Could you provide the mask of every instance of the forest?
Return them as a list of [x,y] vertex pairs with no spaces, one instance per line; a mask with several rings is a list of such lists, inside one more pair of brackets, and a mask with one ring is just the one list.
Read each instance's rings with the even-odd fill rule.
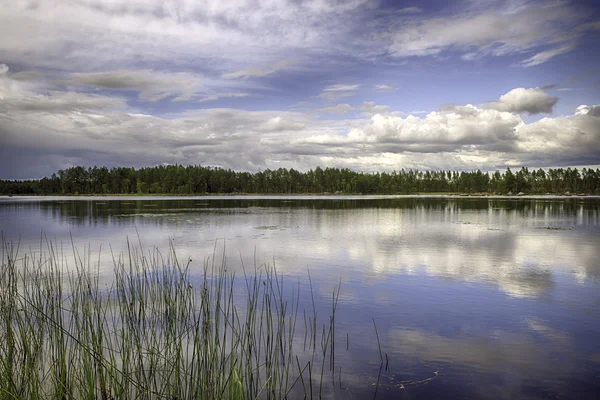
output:
[[150,194],[191,195],[216,194],[407,194],[430,193],[484,194],[600,194],[600,169],[578,168],[534,169],[522,168],[514,173],[509,167],[503,172],[486,173],[481,171],[437,171],[401,170],[392,172],[364,173],[345,169],[317,167],[306,172],[289,169],[266,170],[254,173],[194,165],[163,165],[138,169],[126,167],[86,167],[78,166],[61,170],[49,177],[33,180],[0,180],[0,195],[67,195]]

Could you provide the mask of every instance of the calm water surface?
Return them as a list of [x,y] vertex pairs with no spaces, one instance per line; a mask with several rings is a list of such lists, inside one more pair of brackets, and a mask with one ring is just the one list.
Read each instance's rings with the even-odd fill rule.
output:
[[126,249],[126,238],[164,249],[172,243],[181,259],[192,258],[191,270],[200,273],[206,257],[225,255],[230,269],[275,262],[279,274],[293,285],[300,281],[303,298],[310,297],[307,277],[310,270],[318,308],[330,307],[333,290],[341,280],[341,292],[336,317],[337,350],[335,388],[329,379],[329,397],[354,399],[373,398],[380,362],[373,322],[375,318],[383,353],[389,356],[389,368],[380,375],[377,398],[532,398],[567,399],[596,398],[600,392],[600,198],[348,197],[60,198],[0,198],[0,228],[7,239],[20,242],[21,248],[36,252],[48,241],[60,243],[70,252],[71,237],[77,248],[104,253],[104,276],[112,274],[109,247],[116,253]]

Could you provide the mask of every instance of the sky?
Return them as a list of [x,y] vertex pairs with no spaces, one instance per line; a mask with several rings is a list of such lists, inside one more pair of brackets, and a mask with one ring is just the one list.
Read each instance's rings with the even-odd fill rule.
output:
[[305,171],[319,166],[345,168],[368,172],[406,169],[455,170],[600,166],[600,2],[557,0],[529,1],[507,0],[405,1],[371,0],[3,0],[0,9],[0,179],[40,178],[74,165],[139,167],[174,164],[212,166],[252,172],[283,167]]

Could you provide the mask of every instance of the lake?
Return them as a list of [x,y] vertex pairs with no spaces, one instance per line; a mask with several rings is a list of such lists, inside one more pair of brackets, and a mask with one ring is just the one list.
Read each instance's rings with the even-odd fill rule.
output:
[[[71,240],[77,249],[102,255],[100,276],[109,281],[113,268],[110,254],[126,251],[128,241],[167,250],[172,244],[181,260],[190,260],[190,274],[200,274],[207,259],[226,257],[228,269],[238,272],[273,263],[289,289],[298,286],[305,301],[310,301],[309,271],[318,312],[326,313],[334,290],[342,282],[336,314],[336,372],[327,381],[329,398],[373,398],[376,389],[378,399],[415,398],[549,398],[572,399],[595,398],[600,389],[600,197],[529,197],[321,196],[225,197],[17,197],[0,199],[0,228],[6,240],[20,243],[22,251],[37,253],[50,242],[62,244],[65,254],[71,254]],[[379,347],[386,361],[382,373]]]

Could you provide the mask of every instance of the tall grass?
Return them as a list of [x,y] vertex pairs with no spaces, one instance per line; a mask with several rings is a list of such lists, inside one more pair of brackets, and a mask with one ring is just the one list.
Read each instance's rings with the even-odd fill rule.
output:
[[156,249],[144,252],[140,245],[128,245],[128,250],[120,254],[112,254],[114,276],[108,284],[100,281],[100,256],[93,260],[90,252],[81,255],[73,245],[68,258],[61,248],[49,242],[43,255],[30,252],[22,256],[17,246],[2,239],[0,280],[0,398],[5,399],[207,399],[277,399],[291,397],[318,398],[324,394],[324,374],[335,374],[335,316],[340,287],[333,289],[331,315],[319,321],[314,303],[312,280],[310,284],[312,308],[300,310],[300,283],[284,287],[284,282],[274,265],[255,266],[238,277],[228,269],[226,259],[206,258],[200,274],[190,273],[190,260],[181,263],[172,247],[165,255]]

